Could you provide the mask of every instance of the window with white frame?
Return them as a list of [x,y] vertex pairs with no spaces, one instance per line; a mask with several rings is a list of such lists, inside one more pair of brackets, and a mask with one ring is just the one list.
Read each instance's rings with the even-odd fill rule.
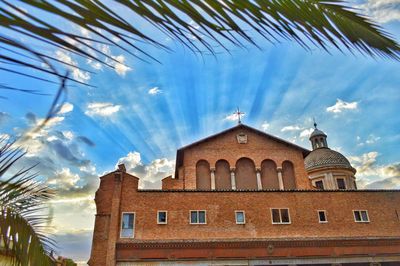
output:
[[206,224],[206,211],[204,210],[192,210],[194,211],[190,211],[190,224]]
[[245,212],[243,211],[235,211],[235,216],[236,224],[245,224]]
[[134,236],[134,231],[135,217],[135,213],[122,213],[121,226],[120,238],[133,238]]
[[367,210],[354,210],[353,213],[354,214],[354,218],[355,222],[369,222],[369,218]]
[[318,215],[319,223],[326,223],[329,221],[327,220],[326,211],[324,210],[318,210]]
[[281,209],[275,208],[277,209],[273,208],[275,209],[271,209],[272,223],[273,224],[290,224],[291,222],[290,220],[289,209],[285,208],[279,208]]
[[157,224],[167,224],[167,211],[158,211],[157,214]]

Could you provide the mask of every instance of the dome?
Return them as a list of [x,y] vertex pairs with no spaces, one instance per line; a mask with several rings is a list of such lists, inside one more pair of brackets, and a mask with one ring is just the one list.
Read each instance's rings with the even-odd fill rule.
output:
[[310,140],[312,137],[319,136],[326,136],[324,137],[328,136],[322,131],[316,128],[315,129],[310,136]]
[[351,165],[345,156],[338,152],[327,148],[321,148],[313,150],[304,160],[306,170],[308,171],[326,167],[333,168],[347,169],[355,173],[356,171]]

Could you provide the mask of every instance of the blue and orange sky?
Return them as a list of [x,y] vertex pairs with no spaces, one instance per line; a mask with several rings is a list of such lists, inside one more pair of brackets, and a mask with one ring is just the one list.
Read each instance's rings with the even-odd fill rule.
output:
[[[145,188],[159,188],[161,179],[172,173],[177,148],[235,125],[236,121],[232,115],[238,105],[244,113],[243,122],[248,125],[293,142],[306,148],[310,148],[308,137],[311,131],[314,116],[320,129],[327,133],[329,146],[345,155],[357,169],[358,187],[363,188],[400,188],[400,63],[393,60],[366,57],[357,53],[341,53],[332,49],[331,54],[314,47],[308,52],[295,43],[286,41],[273,45],[260,40],[261,49],[248,45],[246,49],[231,47],[230,53],[222,52],[215,56],[194,54],[167,37],[162,41],[171,48],[172,53],[150,47],[146,50],[162,63],[145,63],[114,47],[103,45],[97,47],[121,62],[112,69],[58,50],[50,51],[60,59],[96,73],[71,68],[73,77],[97,87],[70,84],[65,101],[58,114],[51,119],[45,128],[33,134],[28,142],[21,143],[28,151],[20,166],[28,166],[39,162],[40,179],[57,191],[57,196],[49,205],[53,218],[50,224],[61,254],[85,262],[89,257],[95,209],[93,198],[98,185],[98,176],[113,170],[118,162],[124,162],[129,172],[141,177],[140,185]],[[38,96],[10,91],[1,91],[0,106],[0,135],[14,137],[40,122],[46,114],[53,96]],[[382,25],[400,42],[400,0],[370,0],[351,2]],[[1,82],[29,89],[40,89],[54,94],[55,86],[1,72]],[[88,33],[76,28],[82,35]]]

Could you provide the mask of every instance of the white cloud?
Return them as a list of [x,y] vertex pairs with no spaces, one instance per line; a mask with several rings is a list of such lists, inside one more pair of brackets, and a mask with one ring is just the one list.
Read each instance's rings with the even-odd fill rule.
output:
[[167,158],[156,159],[152,161],[148,164],[145,164],[142,162],[140,153],[135,151],[133,152],[129,152],[126,156],[119,159],[117,165],[122,163],[125,164],[128,173],[132,174],[140,178],[140,182],[139,187],[144,188],[161,188],[161,179],[165,178],[173,173],[175,164],[174,161],[166,159]]
[[374,151],[366,153],[365,153],[360,156],[349,156],[348,158],[353,165],[354,163],[354,165],[357,170],[358,175],[372,175],[376,174],[374,169],[372,166],[376,163],[376,159],[378,156],[378,152]]
[[159,94],[162,93],[162,89],[161,91],[158,87],[154,87],[150,89],[149,88],[148,94],[153,95]]
[[281,129],[281,132],[294,131],[300,131],[302,128],[296,125],[288,125],[290,126],[286,126]]
[[314,130],[313,128],[307,128],[303,126],[293,125],[288,125],[290,126],[286,126],[281,129],[281,132],[293,132],[294,134],[298,134],[295,138],[294,140],[292,137],[292,142],[299,140],[303,141],[305,138],[309,138],[309,137]]
[[379,136],[375,136],[372,134],[370,135],[369,136],[367,140],[366,139],[366,144],[373,144],[381,139]]
[[[51,117],[46,123],[45,126],[37,130],[26,133],[26,138],[19,139],[16,144],[27,149],[26,157],[32,157],[38,155],[46,146],[45,142],[49,142],[59,139],[55,136],[49,135],[51,129],[61,123],[65,118],[62,116]],[[45,121],[42,117],[41,119],[37,119],[32,128],[36,128],[39,126]]]
[[356,110],[358,107],[358,102],[346,102],[340,99],[337,99],[336,103],[332,106],[327,107],[326,110],[327,112],[336,113],[340,113],[344,111],[345,110]]
[[[57,125],[63,121],[64,121],[65,117],[61,116],[55,116],[50,118],[49,118],[46,123],[44,127],[45,128],[51,128]],[[37,126],[41,125],[45,120],[46,119],[39,119],[38,118],[36,127]]]
[[137,165],[141,164],[141,156],[139,152],[133,151],[135,152],[129,152],[126,156],[119,159],[118,162],[117,166],[122,163],[125,164],[126,169],[132,169],[136,167]]
[[355,6],[362,12],[369,16],[374,20],[380,23],[385,23],[396,20],[400,20],[400,0],[368,0],[363,3]]
[[111,58],[106,58],[105,61],[110,65],[114,67],[115,72],[119,75],[123,77],[125,76],[127,72],[132,70],[133,69],[126,65],[125,64],[125,56],[121,55],[115,56],[111,54],[111,50],[109,46],[107,45],[101,45],[100,50],[105,54],[110,57],[114,59],[114,60],[109,59]]
[[[99,50],[106,56],[104,61],[109,65],[114,67],[115,72],[119,75],[123,77],[125,76],[127,72],[132,70],[132,68],[126,65],[125,62],[126,59],[124,55],[113,55],[110,46],[106,44],[96,44],[98,50]],[[102,68],[102,64],[99,62],[89,58],[88,60],[87,58],[87,63],[93,68],[97,70],[103,69]],[[98,56],[91,50],[86,49],[88,53],[90,53],[94,56]],[[85,35],[85,30],[83,29],[84,31],[81,30],[81,34]],[[90,37],[89,33],[86,37]]]
[[308,128],[310,129],[305,129],[300,132],[300,138],[304,139],[305,138],[309,138],[309,137],[314,130],[313,128]]
[[101,70],[102,68],[102,63],[89,58],[88,60],[87,58],[87,64],[88,64],[93,68],[97,70]]
[[72,140],[74,136],[74,133],[71,131],[62,131],[62,133],[66,139],[67,138],[68,140]]
[[125,57],[123,55],[120,55],[116,56],[111,56],[118,62],[114,62],[114,65],[116,73],[121,76],[125,76],[127,72],[132,70],[131,68],[125,65]]
[[57,185],[57,187],[61,187],[66,190],[68,190],[75,187],[77,183],[80,179],[79,175],[71,173],[70,169],[68,168],[63,168],[59,171],[55,171],[55,176],[48,178],[47,183],[50,185]]
[[[234,121],[238,121],[238,115],[234,113],[234,114],[227,115],[224,119],[225,120]],[[244,112],[241,116],[243,118],[245,116]]]
[[267,131],[267,130],[270,126],[269,122],[268,124],[267,121],[264,121],[261,125],[261,127],[263,131]]
[[400,189],[400,162],[390,163],[392,164],[379,165],[377,162],[377,157],[380,155],[375,151],[371,152],[365,153],[359,156],[350,156],[349,159],[352,164],[357,170],[356,178],[360,181],[361,187],[366,188]]
[[358,137],[356,138],[358,142],[357,146],[371,145],[375,143],[381,139],[381,137],[377,136],[373,135],[375,134],[370,134],[365,141],[365,142],[362,141],[360,136],[356,136]]
[[111,103],[103,102],[94,102],[88,104],[87,109],[85,112],[86,115],[91,116],[104,116],[102,117],[110,116],[119,111],[121,107],[120,105],[115,105]]
[[72,111],[74,107],[71,103],[65,102],[67,103],[65,103],[61,106],[59,111],[58,114],[64,114],[68,113]]
[[82,82],[87,82],[91,77],[89,73],[80,69],[76,68],[79,67],[77,61],[73,60],[69,53],[58,50],[57,52],[56,50],[56,57],[61,61],[67,63],[66,67],[72,72],[72,77],[76,80]]

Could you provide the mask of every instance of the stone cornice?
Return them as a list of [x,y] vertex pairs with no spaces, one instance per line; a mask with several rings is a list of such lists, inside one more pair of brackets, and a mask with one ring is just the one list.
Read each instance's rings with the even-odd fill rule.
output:
[[198,240],[176,240],[144,241],[138,240],[118,242],[116,245],[118,249],[124,249],[128,248],[139,249],[146,249],[197,248],[259,248],[257,247],[265,248],[274,247],[274,248],[297,247],[324,247],[347,246],[400,246],[400,238],[396,237],[397,238],[386,237],[388,238],[340,238],[322,239],[318,238],[312,239],[287,239],[283,240],[275,239],[229,240],[206,240],[202,241]]
[[273,189],[267,189],[259,190],[255,189],[251,190],[239,190],[241,189],[233,190],[232,189],[226,190],[207,190],[185,189],[170,189],[166,190],[158,189],[138,189],[137,192],[144,193],[154,192],[159,193],[173,193],[177,192],[188,193],[200,193],[205,192],[209,193],[209,192],[213,193],[234,192],[234,193],[243,192],[247,193],[252,192],[250,193],[258,192],[256,193],[269,192],[292,193],[296,192],[307,193],[327,193],[331,192],[352,193],[352,192],[359,193],[363,193],[386,192],[395,192],[399,193],[400,189],[356,189],[358,190],[352,189],[341,190],[339,189],[332,190],[304,189],[285,190]]

